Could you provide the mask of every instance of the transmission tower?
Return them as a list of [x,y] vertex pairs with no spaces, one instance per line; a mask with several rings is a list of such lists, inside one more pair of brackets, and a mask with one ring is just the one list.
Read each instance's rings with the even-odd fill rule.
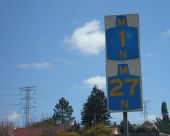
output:
[[20,108],[24,110],[24,122],[25,126],[28,126],[30,122],[31,110],[31,109],[35,109],[37,108],[33,105],[32,104],[32,100],[34,100],[34,105],[35,103],[35,97],[31,97],[34,95],[35,95],[36,86],[32,86],[28,87],[23,87],[19,88],[20,90],[20,95],[24,95],[24,97],[19,100],[24,101],[24,103],[23,107]]
[[149,117],[150,111],[149,113],[150,100],[144,100],[144,112],[141,114],[143,114],[143,118],[144,122],[149,120],[148,115]]

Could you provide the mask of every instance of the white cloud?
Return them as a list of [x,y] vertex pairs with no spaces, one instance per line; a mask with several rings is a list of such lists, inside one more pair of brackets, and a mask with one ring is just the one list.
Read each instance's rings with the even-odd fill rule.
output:
[[166,39],[169,38],[170,38],[170,28],[168,29],[162,33],[161,34],[162,37]]
[[6,117],[8,121],[16,121],[20,116],[20,114],[16,112],[12,112],[11,114],[7,115],[7,117]]
[[106,77],[98,76],[94,76],[96,77],[92,77],[88,79],[84,80],[84,83],[89,86],[92,87],[95,85],[97,85],[99,88],[104,89],[106,85]]
[[72,45],[73,48],[77,49],[81,52],[85,54],[94,54],[94,55],[99,53],[101,49],[103,49],[105,45],[104,34],[103,30],[102,32],[100,26],[100,22],[98,20],[94,20],[92,21],[87,23],[81,27],[78,28],[74,30],[73,34],[69,37],[65,39],[65,42]]
[[17,68],[26,69],[35,69],[39,70],[40,69],[44,69],[42,70],[52,68],[52,64],[48,62],[34,62],[36,63],[24,64],[20,64],[16,65]]

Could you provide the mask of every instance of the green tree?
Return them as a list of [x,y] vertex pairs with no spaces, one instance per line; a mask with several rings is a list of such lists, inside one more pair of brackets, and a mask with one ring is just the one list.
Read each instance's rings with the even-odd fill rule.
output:
[[162,119],[164,120],[168,120],[169,118],[167,106],[166,102],[164,102],[166,101],[162,102],[161,110],[162,114]]
[[156,122],[154,123],[156,124],[158,129],[160,132],[170,134],[170,121],[168,113],[167,105],[165,101],[163,102],[162,103],[161,109],[162,115],[162,119],[160,118],[156,118]]
[[62,97],[56,105],[55,105],[53,117],[52,117],[54,120],[56,124],[68,125],[72,123],[73,122],[75,118],[72,116],[73,110],[72,106],[70,106],[68,101],[64,100],[66,99]]
[[74,120],[73,128],[71,128],[75,131],[79,131],[80,129],[80,124],[75,121]]
[[95,120],[95,123],[99,123],[101,122],[105,124],[109,125],[110,121],[110,114],[107,110],[107,100],[103,91],[97,88],[99,87],[95,86],[94,86],[90,95],[88,98],[86,103],[84,103],[82,112],[81,113],[81,117],[82,123],[85,127],[89,127],[93,125],[92,124]]
[[156,118],[156,122],[155,123],[159,131],[159,132],[163,133],[170,134],[170,120],[162,120],[164,119],[161,120],[160,118]]

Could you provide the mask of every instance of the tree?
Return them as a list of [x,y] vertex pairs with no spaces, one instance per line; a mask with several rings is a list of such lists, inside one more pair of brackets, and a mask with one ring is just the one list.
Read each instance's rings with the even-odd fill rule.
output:
[[81,111],[81,116],[82,124],[87,127],[91,126],[93,122],[98,123],[102,122],[103,123],[108,125],[110,122],[110,114],[107,110],[107,100],[105,96],[103,91],[97,88],[97,86],[94,86],[90,95],[88,98],[86,103],[84,103],[82,113]]
[[163,102],[162,103],[161,109],[162,115],[162,119],[160,118],[156,118],[156,122],[154,123],[156,124],[159,131],[163,133],[170,134],[170,128],[169,130],[170,126],[170,121],[168,113],[167,105],[165,101]]
[[80,124],[75,121],[74,122],[72,130],[77,131],[81,130],[80,129]]
[[55,105],[55,106],[53,118],[56,124],[68,125],[72,123],[74,121],[74,117],[72,116],[73,110],[72,106],[70,106],[68,101],[64,100],[66,99],[62,97],[59,101],[60,102]]
[[0,122],[0,136],[13,136],[13,124],[9,122]]
[[155,123],[159,131],[159,132],[163,133],[170,134],[170,128],[169,130],[170,126],[170,120],[164,120],[162,119],[161,121],[161,118],[156,118],[156,119]]
[[162,112],[162,119],[164,120],[168,120],[169,118],[167,106],[166,102],[164,102],[166,101],[162,102],[161,110]]

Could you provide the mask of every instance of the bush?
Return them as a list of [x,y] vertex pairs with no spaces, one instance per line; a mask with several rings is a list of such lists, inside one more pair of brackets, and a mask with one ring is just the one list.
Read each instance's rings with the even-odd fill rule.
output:
[[79,136],[78,133],[72,131],[70,126],[59,126],[61,125],[56,126],[48,125],[44,125],[46,126],[42,126],[38,128],[38,131],[37,136]]
[[142,126],[139,126],[138,128],[137,126],[136,133],[146,133],[147,132],[147,128]]
[[65,133],[61,132],[63,133],[57,133],[57,135],[55,136],[79,136],[77,133],[73,132],[68,132],[70,133],[64,132]]
[[[129,134],[130,133],[135,133],[136,131],[134,126],[128,121]],[[122,134],[123,132],[124,134],[124,124],[122,120],[120,124],[118,127]]]
[[[108,127],[103,123],[98,123],[96,126],[96,135],[101,136],[107,136],[111,134],[111,130],[113,130],[109,127]],[[94,136],[94,128],[92,127],[88,128],[85,128],[85,129],[81,131],[81,135],[84,136]]]

